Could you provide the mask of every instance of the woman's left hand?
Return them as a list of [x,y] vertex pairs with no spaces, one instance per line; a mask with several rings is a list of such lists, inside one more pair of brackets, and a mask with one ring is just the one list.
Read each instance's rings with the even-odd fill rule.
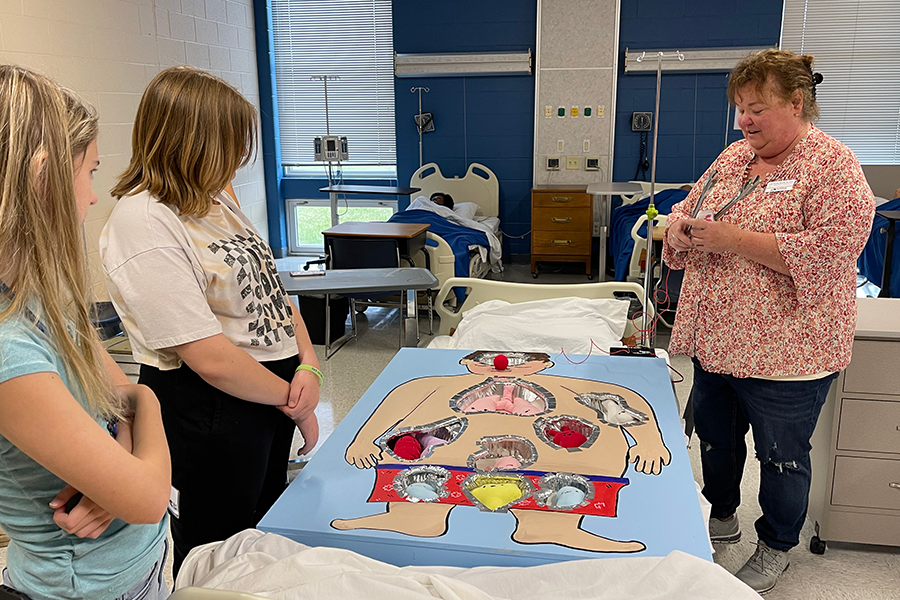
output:
[[50,503],[50,507],[55,510],[53,520],[59,527],[68,533],[81,538],[97,539],[108,527],[114,519],[114,516],[93,502],[90,498],[83,496],[76,506],[67,513],[64,505],[79,492],[74,487],[67,485]]
[[735,252],[738,245],[741,229],[734,225],[724,222],[709,221],[698,219],[685,219],[684,221],[690,228],[690,233],[693,246],[696,250],[709,253],[716,253]]

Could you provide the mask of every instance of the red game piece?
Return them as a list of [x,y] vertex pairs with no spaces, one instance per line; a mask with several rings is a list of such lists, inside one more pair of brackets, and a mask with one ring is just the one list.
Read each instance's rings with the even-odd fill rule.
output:
[[406,460],[416,460],[420,458],[422,451],[421,445],[415,437],[407,434],[399,438],[395,444],[394,449],[394,453],[399,457]]
[[493,359],[494,368],[501,371],[506,370],[509,362],[507,357],[503,354],[499,354]]

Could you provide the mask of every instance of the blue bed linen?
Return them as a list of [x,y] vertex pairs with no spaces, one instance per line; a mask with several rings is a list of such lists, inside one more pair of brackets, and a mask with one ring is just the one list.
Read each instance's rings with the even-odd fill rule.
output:
[[[614,260],[616,281],[625,281],[629,270],[629,263],[634,247],[634,241],[631,235],[631,230],[640,215],[645,214],[649,204],[649,197],[628,205],[623,205],[615,209],[612,214],[610,230],[609,245],[610,253]],[[671,189],[661,191],[655,194],[655,205],[660,214],[666,215],[670,213],[674,205],[686,198],[688,192],[680,189]],[[647,228],[645,223],[639,230],[639,235],[646,237]]]
[[[871,235],[858,260],[858,266],[861,274],[874,284],[881,287],[882,283],[887,235],[888,221],[882,217],[875,215]],[[892,259],[890,298],[900,298],[900,231],[900,227],[895,227],[895,234],[894,251]],[[876,211],[885,211],[900,210],[900,198],[896,198],[877,207]],[[883,227],[886,233],[879,233]]]
[[[470,254],[468,249],[470,245],[479,245],[489,248],[489,242],[486,234],[482,231],[465,227],[449,221],[436,213],[424,210],[407,210],[393,215],[388,222],[399,223],[426,223],[430,225],[429,231],[443,238],[451,248],[455,256],[454,271],[456,277],[469,277]],[[465,290],[456,289],[457,296],[461,301],[465,296]]]

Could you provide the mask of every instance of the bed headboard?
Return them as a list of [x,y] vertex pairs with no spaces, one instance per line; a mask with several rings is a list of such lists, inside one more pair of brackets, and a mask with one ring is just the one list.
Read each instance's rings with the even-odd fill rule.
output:
[[451,195],[455,202],[473,202],[479,206],[482,215],[495,217],[499,216],[499,183],[494,173],[488,168],[478,163],[471,163],[465,176],[461,178],[457,176],[450,178],[444,177],[437,163],[428,163],[416,170],[411,177],[410,186],[421,188],[421,192],[414,193],[413,198],[422,195],[427,197],[436,192],[445,192]]

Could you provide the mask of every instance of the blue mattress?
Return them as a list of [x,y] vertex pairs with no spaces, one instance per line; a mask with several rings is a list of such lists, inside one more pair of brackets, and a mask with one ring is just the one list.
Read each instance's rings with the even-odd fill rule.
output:
[[[858,260],[858,266],[861,274],[874,284],[881,287],[882,283],[887,234],[880,232],[882,228],[886,231],[888,226],[888,220],[876,215],[873,222],[872,231],[864,249]],[[900,231],[895,231],[895,239],[891,270],[891,288],[889,292],[890,297],[900,298],[900,247],[896,236],[900,236]],[[878,206],[876,210],[883,211],[900,210],[900,198],[896,198]]]
[[[641,214],[645,214],[649,204],[649,197],[628,205],[619,206],[612,212],[609,242],[609,250],[615,266],[615,281],[625,281],[628,275],[629,263],[634,247],[634,241],[631,235],[631,231]],[[660,214],[666,215],[670,213],[674,205],[686,198],[688,192],[680,189],[670,189],[661,191],[655,194],[655,201],[656,207]],[[645,223],[639,230],[639,234],[646,238],[647,227]]]

